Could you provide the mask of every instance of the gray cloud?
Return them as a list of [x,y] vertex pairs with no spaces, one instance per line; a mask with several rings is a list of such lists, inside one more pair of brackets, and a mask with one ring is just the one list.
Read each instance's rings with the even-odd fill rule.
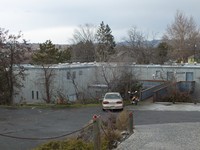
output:
[[[193,16],[197,24],[200,25],[200,19],[199,21],[200,14],[199,10],[200,2],[199,0],[170,0],[166,1],[156,0],[90,0],[0,0],[1,4],[0,14],[1,22],[1,27],[8,29],[15,32],[21,30],[31,41],[36,42],[42,42],[51,37],[53,40],[53,42],[62,43],[66,41],[70,37],[72,33],[74,28],[78,27],[78,25],[87,23],[91,23],[95,25],[99,25],[101,21],[103,21],[110,26],[116,39],[120,40],[121,38],[126,37],[127,31],[130,27],[135,26],[146,32],[163,33],[168,25],[173,21],[176,10],[180,10],[184,12],[188,16]],[[62,39],[58,37],[64,38],[66,34],[66,39]],[[61,32],[61,29],[65,29],[65,31]],[[37,33],[40,37],[36,37]],[[43,37],[43,41],[42,41],[41,37]],[[43,34],[42,36],[39,34]]]

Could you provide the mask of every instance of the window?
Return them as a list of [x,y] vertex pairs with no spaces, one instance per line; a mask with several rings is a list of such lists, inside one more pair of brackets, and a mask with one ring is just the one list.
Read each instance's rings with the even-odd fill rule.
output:
[[32,91],[32,99],[34,99],[34,91]]
[[67,72],[67,79],[70,79],[71,74],[69,73],[71,72]]
[[37,101],[39,98],[39,92],[37,90],[36,95]]
[[72,75],[72,78],[75,79],[76,77],[76,72],[74,71]]
[[193,72],[186,72],[186,81],[193,81]]
[[81,69],[79,72],[79,75],[82,75],[83,73],[83,71]]
[[172,72],[167,72],[167,79],[168,81],[172,81],[174,78],[174,73]]
[[162,77],[161,76],[161,73],[159,69],[158,71],[157,69],[155,77],[158,78]]

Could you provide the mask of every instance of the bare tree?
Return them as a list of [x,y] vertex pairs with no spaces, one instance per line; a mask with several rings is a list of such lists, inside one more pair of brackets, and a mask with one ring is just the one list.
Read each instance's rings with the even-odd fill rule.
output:
[[79,28],[75,29],[73,35],[73,39],[71,39],[74,44],[80,43],[81,42],[85,43],[89,41],[93,43],[95,42],[96,27],[94,25],[90,24],[86,24],[84,25],[79,25]]
[[54,69],[55,68],[51,68],[51,65],[44,65],[43,63],[42,67],[44,75],[43,73],[44,80],[44,84],[43,82],[45,89],[45,96],[42,98],[48,103],[50,103],[52,99],[53,93],[52,94],[53,86],[53,80],[55,76]]
[[94,47],[95,39],[96,29],[94,25],[90,24],[86,24],[84,25],[80,25],[79,28],[75,29],[74,31],[73,38],[71,40],[73,43],[73,47],[72,45],[73,51],[73,61],[86,62],[91,62],[95,60],[95,45]]
[[128,98],[128,91],[135,91],[136,89],[138,92],[141,86],[138,81],[136,77],[137,76],[135,72],[134,73],[134,68],[130,68],[130,66],[127,66],[123,64],[118,63],[117,65],[113,65],[112,63],[106,63],[104,66],[103,64],[100,71],[101,73],[100,75],[103,80],[106,84],[108,88],[107,91],[116,91],[121,93],[124,98]]
[[29,47],[25,40],[21,40],[22,36],[21,32],[20,31],[17,35],[11,34],[9,34],[9,31],[4,29],[0,28],[0,78],[1,82],[2,82],[1,86],[0,97],[1,101],[4,101],[1,103],[8,104],[12,104],[14,100],[13,101],[13,97],[16,93],[18,89],[23,86],[20,82],[21,79],[24,79],[24,67],[20,64],[24,61],[26,52],[29,51]]
[[179,11],[177,11],[175,17],[174,22],[173,22],[167,27],[166,32],[163,37],[163,41],[167,42],[168,44],[172,46],[171,52],[170,53],[170,57],[173,59],[184,61],[186,61],[189,55],[195,55],[195,52],[199,37],[200,37],[200,30],[197,26],[192,16],[191,17],[187,17],[183,12]]
[[[84,104],[85,102],[84,99],[85,101],[84,97],[84,93],[81,91],[84,91],[84,88],[82,87],[80,82],[78,82],[77,77],[77,72],[73,70],[72,71],[69,67],[69,70],[66,75],[66,77],[69,81],[70,79],[73,86],[76,97],[76,100],[78,100],[82,102]],[[87,92],[86,90],[85,92]]]
[[129,53],[137,63],[142,64],[146,64],[150,63],[154,55],[154,43],[148,41],[148,36],[138,30],[137,27],[132,27],[128,32],[128,38],[126,39],[125,46]]

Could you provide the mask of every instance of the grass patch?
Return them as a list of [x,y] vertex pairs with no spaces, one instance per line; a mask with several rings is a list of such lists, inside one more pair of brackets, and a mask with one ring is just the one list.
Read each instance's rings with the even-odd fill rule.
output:
[[123,101],[125,106],[132,105],[131,102],[131,100],[125,100]]
[[0,108],[14,109],[27,108],[34,108],[32,107],[37,108],[45,109],[48,108],[46,109],[51,108],[59,109],[68,108],[77,108],[92,107],[96,107],[101,105],[99,104],[80,104],[76,103],[72,104],[49,104],[41,103],[38,103],[34,104],[23,104],[9,105],[11,106],[5,105],[0,105]]

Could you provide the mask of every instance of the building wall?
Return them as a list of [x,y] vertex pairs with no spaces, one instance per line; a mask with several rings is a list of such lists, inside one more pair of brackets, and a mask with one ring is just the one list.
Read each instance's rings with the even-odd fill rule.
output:
[[[87,91],[88,85],[94,82],[95,80],[94,72],[96,70],[94,65],[90,64],[75,64],[71,65],[67,64],[65,65],[60,65],[52,67],[53,71],[53,76],[51,81],[52,83],[51,90],[52,88],[52,101],[54,101],[57,99],[58,93],[62,94],[67,98],[72,101],[76,99],[76,90],[75,86],[77,85],[78,91],[84,93],[87,95]],[[26,71],[24,72],[26,73],[25,80],[20,81],[25,85],[21,89],[18,95],[15,96],[15,101],[16,103],[20,103],[24,102],[31,103],[44,102],[45,95],[44,80],[44,72],[42,68],[38,66],[25,66]]]
[[[138,65],[135,64],[131,65],[111,63],[108,64],[104,63],[79,63],[75,64],[61,64],[52,66],[54,73],[54,77],[52,80],[52,91],[53,95],[52,100],[56,100],[58,93],[61,93],[70,100],[77,100],[76,91],[76,86],[77,86],[79,94],[83,98],[91,98],[95,97],[95,92],[99,97],[99,91],[106,91],[105,87],[101,90],[99,85],[106,85],[108,81],[115,80],[119,77],[121,73],[128,71],[134,74],[138,80],[167,80],[182,81],[191,80],[195,81],[195,96],[200,98],[200,93],[198,92],[200,89],[200,65]],[[24,86],[19,93],[15,98],[15,103],[25,102],[29,103],[44,102],[43,98],[45,97],[44,78],[43,71],[41,67],[37,66],[29,66],[25,66],[26,72],[26,76],[23,82]],[[92,90],[91,87],[96,87]]]
[[135,67],[135,70],[138,70],[142,75],[139,76],[139,79],[142,80],[168,80],[176,82],[181,81],[195,81],[195,90],[194,94],[195,98],[200,98],[200,92],[199,94],[200,86],[200,65],[183,65],[185,66],[179,65],[174,65],[170,66],[162,65],[147,65],[145,66],[137,65],[133,67]]

